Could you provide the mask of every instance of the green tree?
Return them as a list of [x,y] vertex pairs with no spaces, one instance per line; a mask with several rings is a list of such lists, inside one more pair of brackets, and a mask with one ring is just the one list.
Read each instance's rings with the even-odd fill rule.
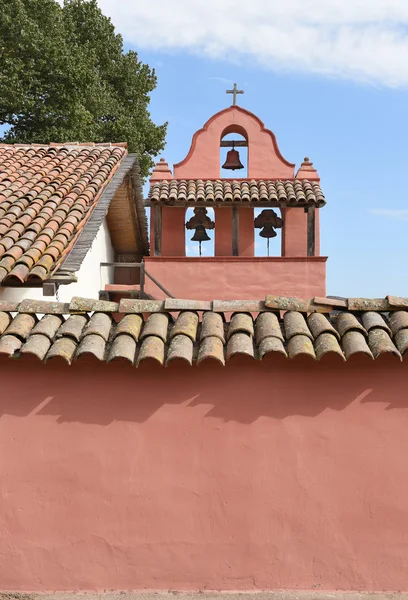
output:
[[123,39],[115,31],[110,19],[102,14],[95,0],[64,0],[63,7],[55,0],[0,0],[0,125],[9,125],[2,142],[40,143],[77,141],[84,142],[127,142],[130,152],[138,152],[142,173],[145,177],[153,163],[152,156],[156,156],[163,149],[167,124],[157,126],[152,121],[148,109],[149,95],[156,87],[157,79],[153,69],[139,61],[137,53],[133,51],[123,52]]

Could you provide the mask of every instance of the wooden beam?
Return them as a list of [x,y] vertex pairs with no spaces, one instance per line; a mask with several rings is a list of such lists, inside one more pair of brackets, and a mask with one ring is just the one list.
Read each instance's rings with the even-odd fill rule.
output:
[[140,298],[143,299],[144,299],[145,281],[145,263],[143,262],[141,263],[140,272]]
[[315,215],[315,205],[310,205],[307,210],[307,256],[315,256],[315,220],[316,222]]
[[232,141],[221,141],[221,142],[220,146],[223,147],[248,147],[248,143],[246,140],[234,141],[230,140]]
[[236,205],[232,207],[232,256],[239,256],[239,215],[238,208]]
[[155,204],[154,207],[154,256],[161,256],[162,240],[162,206],[159,204]]
[[128,268],[137,267],[141,267],[143,263],[139,262],[123,262],[125,263],[117,262],[101,262],[100,265],[102,267],[113,267],[118,268],[123,267]]
[[170,298],[174,298],[174,296],[152,275],[145,269],[144,270],[144,275],[150,279],[162,292],[166,294],[166,296]]

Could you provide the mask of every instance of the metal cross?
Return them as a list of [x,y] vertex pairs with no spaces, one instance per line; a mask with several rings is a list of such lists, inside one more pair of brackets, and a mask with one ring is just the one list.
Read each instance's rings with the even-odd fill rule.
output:
[[233,105],[234,107],[237,103],[237,95],[240,94],[244,94],[244,92],[243,90],[239,90],[237,89],[237,85],[238,84],[234,83],[234,88],[231,90],[227,90],[226,93],[229,94],[233,94]]

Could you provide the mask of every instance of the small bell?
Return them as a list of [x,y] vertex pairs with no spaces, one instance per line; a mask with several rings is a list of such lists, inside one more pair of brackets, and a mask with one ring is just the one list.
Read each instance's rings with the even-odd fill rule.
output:
[[234,145],[232,150],[228,151],[225,163],[222,167],[224,169],[230,170],[234,170],[243,169],[244,165],[241,163],[239,153],[235,148]]
[[271,223],[266,223],[260,233],[260,237],[267,238],[267,239],[272,238],[277,236],[277,234],[273,227]]
[[270,209],[264,209],[255,219],[254,224],[255,228],[261,229],[259,236],[267,239],[267,252],[269,257],[270,244],[269,246],[270,239],[277,236],[275,228],[283,228],[283,220],[276,214],[274,210]]
[[214,229],[215,223],[207,216],[207,212],[206,208],[200,207],[194,208],[194,215],[186,224],[186,230],[196,230],[190,241],[199,241],[199,256],[201,256],[201,243],[204,241],[210,241],[211,238],[207,235],[206,229]]
[[195,232],[192,238],[191,237],[191,241],[197,241],[199,242],[208,241],[211,239],[207,234],[205,227],[202,225],[198,225],[195,230]]

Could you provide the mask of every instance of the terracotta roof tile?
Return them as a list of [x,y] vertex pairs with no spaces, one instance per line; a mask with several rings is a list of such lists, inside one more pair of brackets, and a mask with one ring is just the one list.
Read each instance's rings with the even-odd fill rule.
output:
[[387,353],[391,353],[401,358],[401,354],[397,349],[391,339],[389,335],[382,327],[377,327],[370,330],[368,334],[368,342],[374,357],[374,358],[378,358],[382,354]]
[[213,337],[217,338],[223,343],[225,343],[225,339],[224,324],[223,317],[218,313],[208,312],[204,312],[202,320],[201,334],[200,338],[203,342],[206,338]]
[[177,336],[181,334],[190,338],[193,343],[196,339],[197,331],[199,319],[198,314],[190,311],[184,311],[186,312],[181,312],[176,321],[170,332],[170,340]]
[[273,353],[281,354],[287,358],[287,353],[284,346],[282,340],[274,336],[269,336],[264,338],[263,338],[258,347],[259,358],[261,359],[265,356],[269,354],[275,354]]
[[22,354],[31,354],[35,356],[40,360],[44,359],[51,345],[50,337],[40,334],[35,334],[30,336],[27,342],[22,346],[21,351]]
[[351,358],[354,354],[365,354],[370,357],[373,358],[372,352],[367,344],[365,336],[359,331],[353,330],[347,330],[342,337],[342,345],[344,353],[347,359]]
[[135,358],[136,350],[136,341],[132,334],[130,335],[123,333],[116,335],[113,341],[111,346],[108,358],[108,362],[123,359],[133,364]]
[[11,320],[11,315],[6,312],[0,312],[0,335],[4,333],[4,332],[7,328]]
[[341,336],[345,335],[349,331],[360,331],[363,335],[367,335],[366,331],[357,318],[354,314],[345,312],[338,315],[337,324],[337,328]]
[[404,329],[408,328],[408,312],[402,311],[396,311],[390,314],[389,321],[392,333],[395,335],[400,331]]
[[291,337],[288,342],[288,354],[291,359],[293,359],[300,355],[305,355],[316,359],[314,348],[311,339],[307,336],[302,334],[298,334]]
[[113,339],[122,334],[126,334],[132,338],[136,343],[139,339],[139,338],[143,323],[143,320],[141,316],[137,314],[130,314],[124,316],[118,324],[113,335]]
[[150,315],[144,327],[141,335],[141,339],[148,338],[146,337],[153,336],[163,341],[161,342],[166,342],[168,333],[169,318],[167,314],[159,313],[155,313]]
[[175,335],[171,340],[167,353],[166,364],[167,365],[172,361],[176,359],[180,359],[186,361],[191,367],[193,359],[193,340],[187,335]]
[[402,356],[408,349],[408,328],[405,329],[401,329],[395,336],[395,341],[398,349]]
[[11,357],[20,349],[23,343],[21,339],[18,338],[13,335],[3,335],[0,340],[0,354],[5,354]]
[[112,320],[109,314],[103,313],[94,313],[87,325],[83,334],[85,338],[85,336],[93,334],[101,336],[104,341],[107,342],[110,334]]
[[389,334],[392,334],[391,330],[389,326],[386,322],[384,318],[380,313],[372,312],[367,312],[362,314],[362,322],[364,327],[367,332],[369,332],[373,329],[378,327],[384,330]]
[[229,326],[227,335],[227,339],[230,339],[233,334],[240,333],[245,333],[252,338],[254,334],[254,329],[252,316],[246,313],[234,313],[231,318]]
[[197,361],[197,364],[201,364],[204,360],[210,359],[215,360],[224,366],[225,364],[224,351],[224,347],[223,340],[216,336],[208,336],[204,338],[200,344]]
[[69,337],[73,339],[77,342],[79,342],[81,338],[83,330],[87,323],[87,317],[80,315],[71,315],[64,323],[61,327],[57,332],[57,337]]
[[[46,360],[58,358],[62,359],[69,364],[71,364],[74,357],[76,351],[77,345],[73,339],[69,337],[62,337],[56,340],[52,345],[47,355]],[[1,339],[0,342],[1,345]]]
[[270,337],[276,338],[282,342],[284,341],[284,339],[277,315],[273,313],[263,312],[265,313],[260,313],[256,321],[256,344],[258,345],[266,339]]
[[[59,145],[51,146],[7,145],[1,144],[0,149],[0,258],[4,248],[7,253],[0,267],[0,282],[6,286],[9,279],[16,278],[23,283],[29,280],[43,280],[50,276],[64,257],[72,241],[77,237],[96,204],[100,193],[110,180],[114,172],[126,154],[126,149],[121,145]],[[54,239],[52,250],[45,251]]]
[[165,347],[164,343],[162,339],[153,335],[150,335],[143,340],[137,360],[137,366],[144,360],[149,359],[156,361],[163,366],[165,358]]
[[40,320],[32,330],[32,334],[39,334],[44,335],[52,341],[59,328],[60,328],[63,322],[61,316],[55,315],[47,314]]
[[252,338],[251,336],[245,333],[235,333],[231,335],[227,343],[226,353],[227,359],[229,359],[238,354],[243,355],[254,357],[254,350]]
[[320,360],[329,354],[335,354],[339,356],[345,361],[345,358],[338,341],[338,333],[334,330],[335,335],[331,333],[322,333],[316,337],[316,340],[314,346],[317,359]]
[[104,360],[105,349],[106,343],[102,336],[94,333],[89,334],[84,336],[78,348],[77,357],[87,354],[95,357],[100,360]]
[[313,204],[320,207],[325,205],[325,198],[319,184],[315,181],[301,180],[287,181],[273,180],[253,180],[249,181],[237,180],[233,181],[227,180],[209,180],[205,181],[199,180],[162,180],[154,182],[151,186],[148,199],[152,202],[172,203],[181,202],[188,203],[203,202],[207,203],[226,202],[251,202],[255,204],[261,202],[299,206]]
[[30,314],[19,313],[11,322],[5,332],[5,335],[13,335],[24,341],[26,340],[30,333],[36,323],[36,317]]
[[320,335],[324,333],[328,333],[333,334],[336,338],[340,338],[340,334],[336,330],[325,315],[318,313],[313,313],[307,318],[307,323],[314,338],[317,339]]
[[308,337],[313,340],[313,336],[308,327],[306,321],[304,317],[301,313],[293,311],[285,312],[284,319],[285,334],[287,341],[296,336],[301,335]]
[[[228,308],[234,307],[235,311],[228,322],[231,311],[219,312],[221,303],[202,303],[218,310],[191,311],[192,301],[174,300],[168,302],[131,301],[121,304],[75,297],[70,304],[65,303],[25,300],[18,304],[0,301],[0,353],[16,358],[25,355],[33,355],[44,361],[58,358],[70,363],[84,356],[92,356],[95,360],[111,362],[122,360],[138,367],[147,359],[168,366],[177,359],[190,365],[212,360],[224,365],[235,356],[241,355],[261,360],[269,355],[271,359],[278,355],[292,359],[303,356],[322,361],[327,355],[336,356],[343,362],[361,354],[375,360],[384,355],[393,355],[398,362],[408,355],[408,302],[406,309],[402,298],[398,301],[404,308],[395,308],[388,303],[388,313],[381,312],[385,301],[367,301],[368,311],[349,311],[346,299],[340,309],[331,310],[330,299],[320,299],[321,303],[291,298],[273,299],[272,304],[282,310],[268,311],[264,301],[242,302],[243,311],[238,310],[239,302],[221,304]],[[315,310],[324,310],[326,314],[284,310],[288,303],[293,306],[311,307]],[[248,305],[259,308],[249,314],[247,310]],[[168,311],[164,308],[166,303],[174,308]],[[172,312],[178,315],[174,323]]]

